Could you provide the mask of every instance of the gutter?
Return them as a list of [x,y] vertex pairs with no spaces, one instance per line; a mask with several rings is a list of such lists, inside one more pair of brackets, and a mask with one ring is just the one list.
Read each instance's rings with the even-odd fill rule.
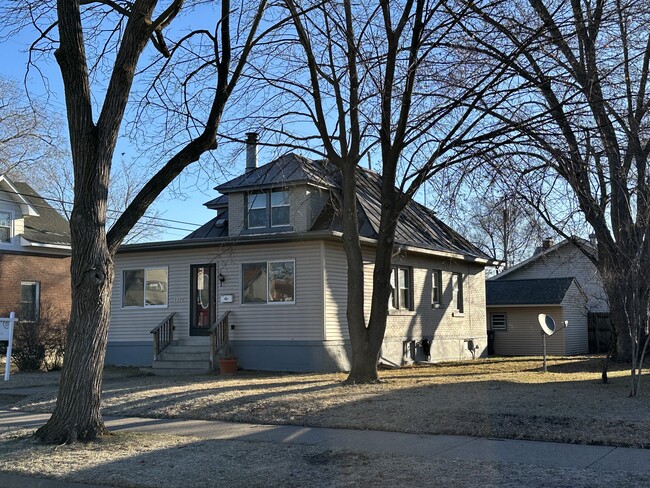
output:
[[[122,245],[118,249],[117,254],[121,254],[167,250],[175,250],[190,249],[228,245],[248,245],[268,243],[297,242],[320,240],[326,240],[340,242],[343,236],[343,232],[326,230],[324,231],[311,231],[304,233],[289,233],[242,235],[236,237],[214,238],[182,239],[182,240]],[[447,251],[443,251],[416,246],[396,243],[395,247],[413,253],[468,261],[484,265],[495,265],[498,261],[488,259],[475,256]],[[377,240],[372,238],[360,237],[360,244],[370,246],[376,246]]]

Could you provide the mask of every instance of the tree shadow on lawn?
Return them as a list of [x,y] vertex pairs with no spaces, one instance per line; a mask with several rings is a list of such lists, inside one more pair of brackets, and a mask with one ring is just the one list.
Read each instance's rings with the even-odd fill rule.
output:
[[591,380],[523,383],[503,379],[441,383],[432,378],[417,377],[421,382],[400,384],[399,377],[378,385],[341,386],[337,383],[290,388],[292,381],[281,381],[282,388],[263,389],[265,385],[253,385],[248,392],[243,392],[234,384],[229,392],[225,384],[219,391],[204,390],[136,399],[113,397],[107,392],[105,414],[234,421],[268,424],[286,424],[438,434],[449,434],[646,447],[650,423],[649,394],[642,389],[642,399],[627,398],[628,382],[626,377],[613,378],[607,386]]
[[649,394],[640,399],[630,399],[627,395],[627,382],[619,381],[604,385],[588,381],[574,381],[533,385],[502,381],[483,381],[418,386],[409,390],[387,392],[372,397],[335,405],[297,419],[302,425],[325,426],[418,433],[462,435],[589,444],[639,447],[648,448],[650,444],[647,434],[650,430],[650,410],[648,406]]
[[[562,485],[577,488],[608,488],[612,486],[623,488],[636,488],[649,485],[650,476],[640,475],[621,477],[621,473],[600,472],[597,477],[589,470],[566,468],[552,468],[514,464],[466,460],[432,458],[428,452],[403,454],[395,449],[384,452],[366,452],[362,450],[339,450],[334,447],[249,441],[247,436],[232,440],[205,440],[173,437],[159,438],[153,436],[133,434],[119,434],[93,443],[64,446],[35,445],[28,440],[0,442],[0,449],[8,454],[9,470],[16,472],[10,463],[37,457],[48,461],[27,471],[24,467],[18,471],[22,475],[55,477],[63,482],[107,483],[115,486],[166,487],[191,486],[195,488],[211,488],[215,486],[234,486],[259,487],[276,486],[314,488],[326,485],[333,488],[355,486],[368,488],[378,486],[409,487],[423,485],[434,487],[456,488],[475,485],[478,472],[483,486],[517,488],[525,484],[548,488],[557,486],[557,480],[562,479]],[[112,449],[112,457],[105,454]]]

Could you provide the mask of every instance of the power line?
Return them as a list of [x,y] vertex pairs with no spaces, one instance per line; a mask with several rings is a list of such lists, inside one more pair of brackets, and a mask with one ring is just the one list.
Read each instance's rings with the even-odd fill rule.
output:
[[[7,190],[0,190],[6,193],[18,195],[29,198],[39,198],[45,201],[50,201],[58,203],[58,204],[73,205],[73,202],[63,200],[39,195]],[[143,214],[143,217],[174,223],[199,227],[204,225],[190,222],[171,219]],[[38,208],[52,209],[53,207],[49,205],[40,205],[32,202],[31,205]],[[125,211],[107,208],[107,211],[112,213],[123,214]],[[13,200],[6,200],[0,198],[1,201],[12,203],[17,203]],[[189,229],[184,229],[169,227],[170,229],[183,230],[187,230]],[[162,226],[162,224],[152,224],[153,225]]]

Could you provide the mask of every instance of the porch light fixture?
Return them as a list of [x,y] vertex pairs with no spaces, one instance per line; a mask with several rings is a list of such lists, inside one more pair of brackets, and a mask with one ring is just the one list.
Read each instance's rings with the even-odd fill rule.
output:
[[220,272],[218,275],[218,279],[220,283],[220,286],[223,286],[223,284],[225,281],[225,276]]

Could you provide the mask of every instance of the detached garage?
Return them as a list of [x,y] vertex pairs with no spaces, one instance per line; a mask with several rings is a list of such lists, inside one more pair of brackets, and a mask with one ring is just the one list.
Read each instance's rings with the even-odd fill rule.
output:
[[568,320],[569,326],[560,330],[547,339],[547,353],[554,355],[567,355],[588,353],[587,298],[575,278],[564,278],[490,281],[486,282],[487,319],[488,329],[494,337],[494,354],[499,355],[541,355],[543,351],[541,330],[538,320],[538,315],[543,313],[551,316],[558,325]]

